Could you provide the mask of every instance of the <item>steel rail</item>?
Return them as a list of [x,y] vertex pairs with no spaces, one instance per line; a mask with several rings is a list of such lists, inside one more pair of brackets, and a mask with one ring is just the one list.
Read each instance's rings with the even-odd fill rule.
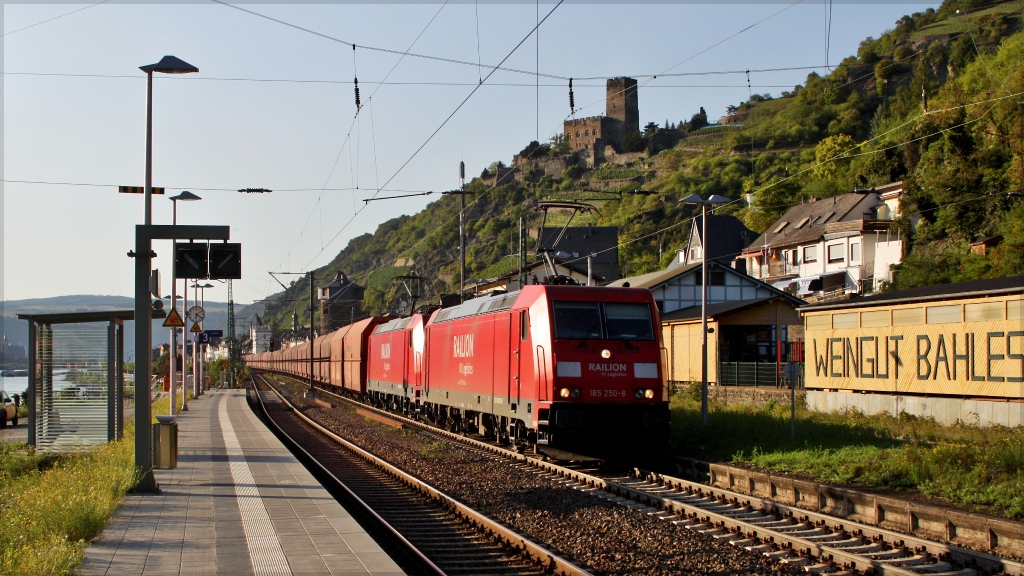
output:
[[[589,572],[497,522],[465,505],[437,489],[341,437],[308,417],[298,409],[272,385],[265,381],[268,386],[293,413],[313,428],[412,487],[438,501],[461,517],[490,533],[514,547],[524,551],[538,563],[545,566],[548,572],[560,576],[593,576]],[[368,407],[373,410],[394,417],[394,414]],[[357,404],[363,408],[369,408],[365,405]],[[347,401],[344,397],[331,394]]]
[[[266,421],[275,428],[277,432],[288,440],[292,448],[302,453],[306,460],[314,464],[321,473],[330,478],[335,487],[343,492],[346,498],[359,508],[360,512],[368,516],[393,538],[407,555],[411,556],[415,561],[421,563],[430,573],[436,576],[446,576],[446,573],[439,568],[416,547],[377,513],[297,441],[284,431],[270,416],[267,410],[261,393],[255,386],[255,376],[251,376],[253,383],[252,391],[257,399]],[[246,388],[247,397],[250,397],[250,389]],[[258,375],[268,385],[263,377]],[[299,413],[290,407],[291,411]]]

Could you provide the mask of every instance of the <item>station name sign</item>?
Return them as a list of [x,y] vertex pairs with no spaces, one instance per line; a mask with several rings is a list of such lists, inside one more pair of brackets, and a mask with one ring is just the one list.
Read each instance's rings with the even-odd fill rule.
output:
[[908,343],[903,335],[814,338],[811,343],[815,377],[836,378],[887,379],[898,380],[907,373],[908,364],[917,380],[962,380],[996,382],[1024,382],[1024,330],[1010,331],[991,331],[980,334],[972,332],[945,334],[915,334]]
[[883,308],[858,308],[823,312],[810,311],[805,314],[805,375],[807,388],[873,392],[1024,398],[1024,304],[1018,298],[965,300],[963,304],[906,305]]

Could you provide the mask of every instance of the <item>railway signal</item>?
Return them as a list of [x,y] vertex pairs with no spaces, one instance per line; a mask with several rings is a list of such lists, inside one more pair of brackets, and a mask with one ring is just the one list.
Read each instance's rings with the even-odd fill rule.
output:
[[205,243],[193,243],[176,243],[174,255],[174,278],[206,278],[208,273],[208,245]]
[[209,273],[208,278],[213,279],[241,279],[241,244],[235,243],[214,243],[210,244],[209,259]]
[[241,243],[176,243],[174,257],[175,264],[173,277],[187,279],[241,279]]

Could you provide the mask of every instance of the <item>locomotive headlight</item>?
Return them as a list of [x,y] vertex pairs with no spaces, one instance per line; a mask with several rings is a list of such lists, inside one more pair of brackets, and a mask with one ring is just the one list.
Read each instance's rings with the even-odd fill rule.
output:
[[644,397],[647,399],[653,399],[654,397],[654,390],[652,389],[648,389],[644,390]]
[[642,389],[635,389],[635,399],[639,399],[643,398],[644,390]]
[[612,353],[610,349],[603,349],[601,352],[601,357],[604,359],[609,359],[612,357]]
[[571,393],[569,389],[567,388],[561,388],[559,391],[559,396],[562,398],[569,398]]
[[580,389],[578,388],[572,388],[570,394],[572,398],[579,398],[580,396]]

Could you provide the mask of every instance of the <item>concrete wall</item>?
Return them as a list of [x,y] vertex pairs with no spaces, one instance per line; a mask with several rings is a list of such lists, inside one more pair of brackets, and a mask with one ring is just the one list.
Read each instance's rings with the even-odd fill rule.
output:
[[[790,390],[786,388],[739,386],[710,386],[709,391],[709,397],[717,403],[724,405],[740,405],[763,406],[773,401],[781,405],[790,405]],[[805,390],[797,389],[795,395],[796,407],[803,407],[805,400]]]
[[881,394],[864,394],[815,390],[806,390],[806,403],[808,409],[821,412],[844,412],[855,409],[868,415],[884,413],[897,416],[901,413],[930,418],[943,425],[950,425],[960,422],[971,425],[1016,427],[1024,425],[1024,402],[1015,402]]
[[[853,521],[911,534],[920,537],[983,551],[1006,558],[1020,557],[1024,552],[1024,523],[1012,520],[962,512],[931,505],[779,475],[762,473],[724,464],[711,463],[709,467],[709,480],[711,485],[722,489],[749,495],[758,499],[748,503],[766,512],[801,515],[799,509],[846,518]],[[997,560],[991,567],[996,573],[1007,567]],[[703,467],[695,461],[691,466],[694,471]],[[666,486],[673,487],[673,482],[666,482]]]

